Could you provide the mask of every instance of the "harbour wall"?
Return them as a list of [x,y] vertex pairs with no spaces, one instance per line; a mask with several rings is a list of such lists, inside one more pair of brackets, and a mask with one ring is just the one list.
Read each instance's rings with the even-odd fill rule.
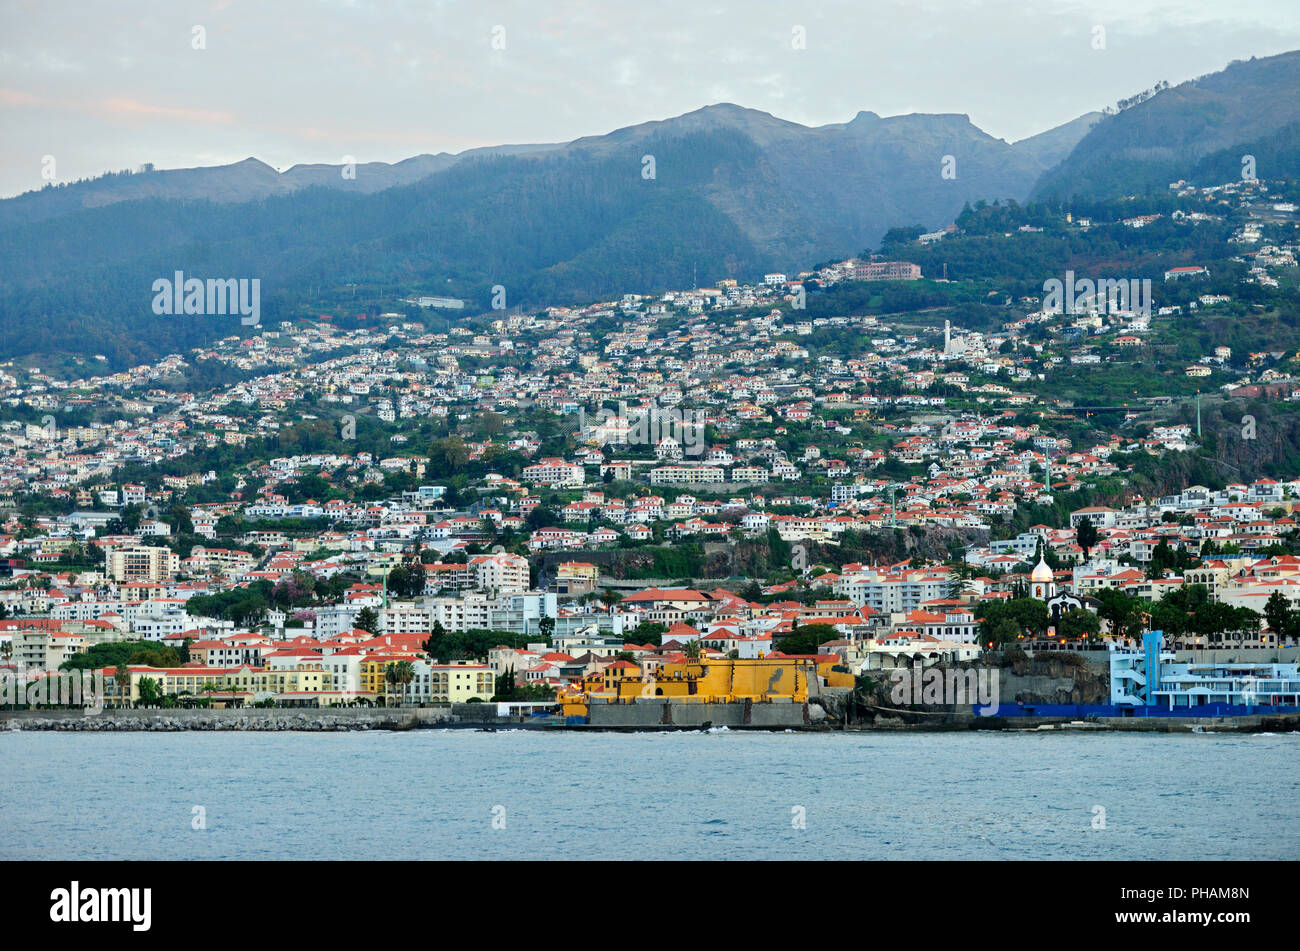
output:
[[821,707],[814,704],[777,700],[755,703],[747,701],[712,703],[696,703],[657,698],[645,698],[632,703],[595,703],[588,708],[587,726],[605,728],[648,729],[666,727],[700,728],[717,727],[767,729],[801,728],[815,725],[826,716]]
[[118,731],[306,731],[403,730],[436,725],[447,721],[452,714],[445,708],[288,708],[171,710],[114,708],[95,715],[66,710],[21,710],[0,712],[0,730],[113,732]]

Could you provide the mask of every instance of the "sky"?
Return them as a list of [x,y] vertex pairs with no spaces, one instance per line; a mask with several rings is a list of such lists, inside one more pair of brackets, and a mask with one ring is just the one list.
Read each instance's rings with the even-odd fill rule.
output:
[[510,143],[559,142],[688,112],[715,102],[732,102],[810,126],[846,121],[864,109],[878,114],[961,113],[992,136],[1014,142],[1167,80],[1173,84],[1219,70],[1232,61],[1300,49],[1300,4],[1295,0],[826,0],[822,2],[678,0],[423,0],[164,0],[4,0],[0,8],[0,197],[152,162],[158,169],[224,164],[254,156],[281,170],[301,162],[396,161],[415,155]]

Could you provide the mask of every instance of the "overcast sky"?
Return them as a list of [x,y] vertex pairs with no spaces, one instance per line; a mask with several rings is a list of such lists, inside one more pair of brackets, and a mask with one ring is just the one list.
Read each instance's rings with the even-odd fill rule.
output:
[[303,162],[381,161],[503,143],[566,141],[728,100],[808,125],[848,121],[861,109],[887,116],[912,112],[964,113],[991,135],[1015,141],[1168,79],[1173,85],[1242,59],[1300,48],[1298,0],[828,0],[824,2],[672,0],[504,1],[487,0],[159,0],[3,0],[0,21],[0,196],[41,187],[43,166],[63,182],[150,162],[161,168],[222,164],[255,156],[280,169]]

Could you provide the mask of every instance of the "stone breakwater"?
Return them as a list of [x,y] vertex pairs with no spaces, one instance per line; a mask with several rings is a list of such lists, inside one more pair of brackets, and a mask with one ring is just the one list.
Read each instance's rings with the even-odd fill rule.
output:
[[446,720],[447,714],[441,710],[414,710],[329,712],[325,711],[171,711],[163,713],[152,711],[108,711],[96,716],[47,712],[13,713],[1,715],[0,729],[27,731],[117,732],[246,731],[293,731],[312,732],[390,730],[407,730],[427,725],[437,725]]

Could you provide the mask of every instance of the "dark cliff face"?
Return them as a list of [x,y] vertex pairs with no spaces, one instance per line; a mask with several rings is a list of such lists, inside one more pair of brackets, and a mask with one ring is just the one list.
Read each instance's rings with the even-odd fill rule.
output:
[[[1109,703],[1109,677],[1107,669],[1100,662],[1067,652],[1011,658],[997,651],[985,655],[986,664],[940,665],[926,670],[996,672],[998,679],[998,705],[1004,707],[1025,704],[1066,704],[1097,705]],[[851,726],[899,726],[942,729],[971,720],[970,705],[899,705],[893,698],[894,683],[888,671],[874,671],[858,679],[853,691],[834,692],[818,699],[833,721]]]
[[1085,663],[1077,654],[1062,653],[1040,655],[1030,658],[1022,658],[1001,670],[1001,702],[1005,704],[1079,704],[1088,705],[1109,703],[1109,672],[1097,666]]

